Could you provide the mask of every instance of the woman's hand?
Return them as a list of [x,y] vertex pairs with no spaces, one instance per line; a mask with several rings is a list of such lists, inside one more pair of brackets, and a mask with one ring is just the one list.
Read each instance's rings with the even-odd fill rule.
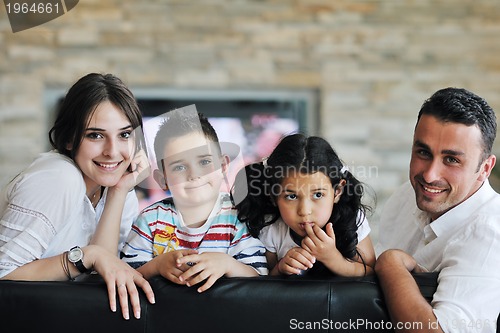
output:
[[116,253],[118,246],[120,234],[120,227],[122,220],[122,214],[128,193],[133,189],[136,184],[144,179],[148,176],[151,169],[146,155],[144,151],[139,151],[135,156],[130,166],[132,172],[126,172],[121,178],[116,185],[108,188],[105,206],[94,234],[91,239],[90,244],[98,245],[106,249],[112,253]]
[[118,189],[122,189],[126,192],[131,190],[138,184],[149,176],[151,171],[151,167],[148,159],[146,154],[144,150],[139,150],[131,160],[129,167],[120,180],[114,187]]
[[130,302],[132,306],[133,313],[135,318],[139,319],[141,310],[140,306],[139,293],[136,286],[138,286],[143,290],[148,300],[151,304],[155,304],[154,293],[148,281],[144,279],[142,275],[126,263],[122,261],[108,251],[96,245],[91,245],[84,248],[85,258],[90,257],[93,269],[101,275],[106,283],[108,292],[110,308],[115,313],[117,308],[116,301],[117,293],[123,317],[128,320],[129,316],[128,298],[130,297]]
[[299,275],[304,271],[313,267],[314,263],[316,262],[316,258],[312,254],[306,250],[300,247],[296,247],[291,249],[290,249],[282,259],[278,261],[277,266],[278,266],[278,270],[281,274],[292,275],[292,274]]

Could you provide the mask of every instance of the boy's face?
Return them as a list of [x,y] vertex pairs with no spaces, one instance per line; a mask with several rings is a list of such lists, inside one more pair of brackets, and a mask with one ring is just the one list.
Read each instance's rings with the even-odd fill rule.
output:
[[164,148],[164,154],[165,158],[162,161],[163,172],[167,186],[173,196],[175,204],[178,208],[193,207],[197,207],[203,204],[213,204],[218,197],[223,179],[223,173],[225,169],[226,160],[221,156],[220,152],[215,143],[207,139],[202,133],[195,132],[177,138],[169,139]]

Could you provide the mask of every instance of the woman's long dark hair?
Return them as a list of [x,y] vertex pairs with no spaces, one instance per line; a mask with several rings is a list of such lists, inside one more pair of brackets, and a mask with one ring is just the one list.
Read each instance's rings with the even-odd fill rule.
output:
[[275,197],[279,194],[282,180],[292,171],[297,171],[304,174],[312,174],[318,172],[322,172],[329,178],[334,189],[338,187],[341,180],[346,180],[339,202],[335,204],[329,220],[332,223],[336,239],[336,247],[343,256],[348,259],[353,259],[360,255],[357,250],[358,239],[357,230],[370,206],[363,205],[362,200],[364,193],[363,184],[354,177],[351,172],[343,169],[343,165],[337,154],[328,142],[322,138],[314,136],[306,136],[302,134],[293,134],[283,138],[268,158],[262,162],[249,164],[238,173],[232,193],[238,212],[238,217],[241,221],[246,223],[252,235],[257,238],[262,228],[275,222],[280,216],[278,208],[275,203]]

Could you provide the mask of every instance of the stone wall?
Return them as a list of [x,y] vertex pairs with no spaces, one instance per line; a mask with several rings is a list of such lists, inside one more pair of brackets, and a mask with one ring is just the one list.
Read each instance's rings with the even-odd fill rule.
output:
[[[278,89],[303,88],[318,91],[320,126],[318,133],[330,141],[353,171],[374,189],[378,197],[377,213],[386,197],[397,185],[406,180],[412,132],[419,107],[435,90],[448,86],[465,87],[486,98],[495,109],[500,110],[500,4],[499,0],[349,0],[223,0],[197,1],[175,0],[82,0],[72,11],[44,25],[16,33],[11,31],[5,8],[0,8],[0,185],[5,183],[38,153],[47,149],[48,113],[44,101],[48,88],[67,88],[79,77],[91,71],[116,73],[133,89],[146,87],[224,89]],[[499,142],[494,150],[500,153]]]

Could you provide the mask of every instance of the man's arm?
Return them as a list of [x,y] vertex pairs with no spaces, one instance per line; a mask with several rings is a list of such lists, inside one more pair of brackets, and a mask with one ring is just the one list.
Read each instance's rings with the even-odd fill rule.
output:
[[416,282],[411,274],[412,270],[419,271],[415,259],[406,253],[400,250],[388,250],[381,254],[376,263],[375,269],[379,282],[384,294],[385,300],[393,325],[397,332],[443,332],[433,312],[432,307],[422,295]]

